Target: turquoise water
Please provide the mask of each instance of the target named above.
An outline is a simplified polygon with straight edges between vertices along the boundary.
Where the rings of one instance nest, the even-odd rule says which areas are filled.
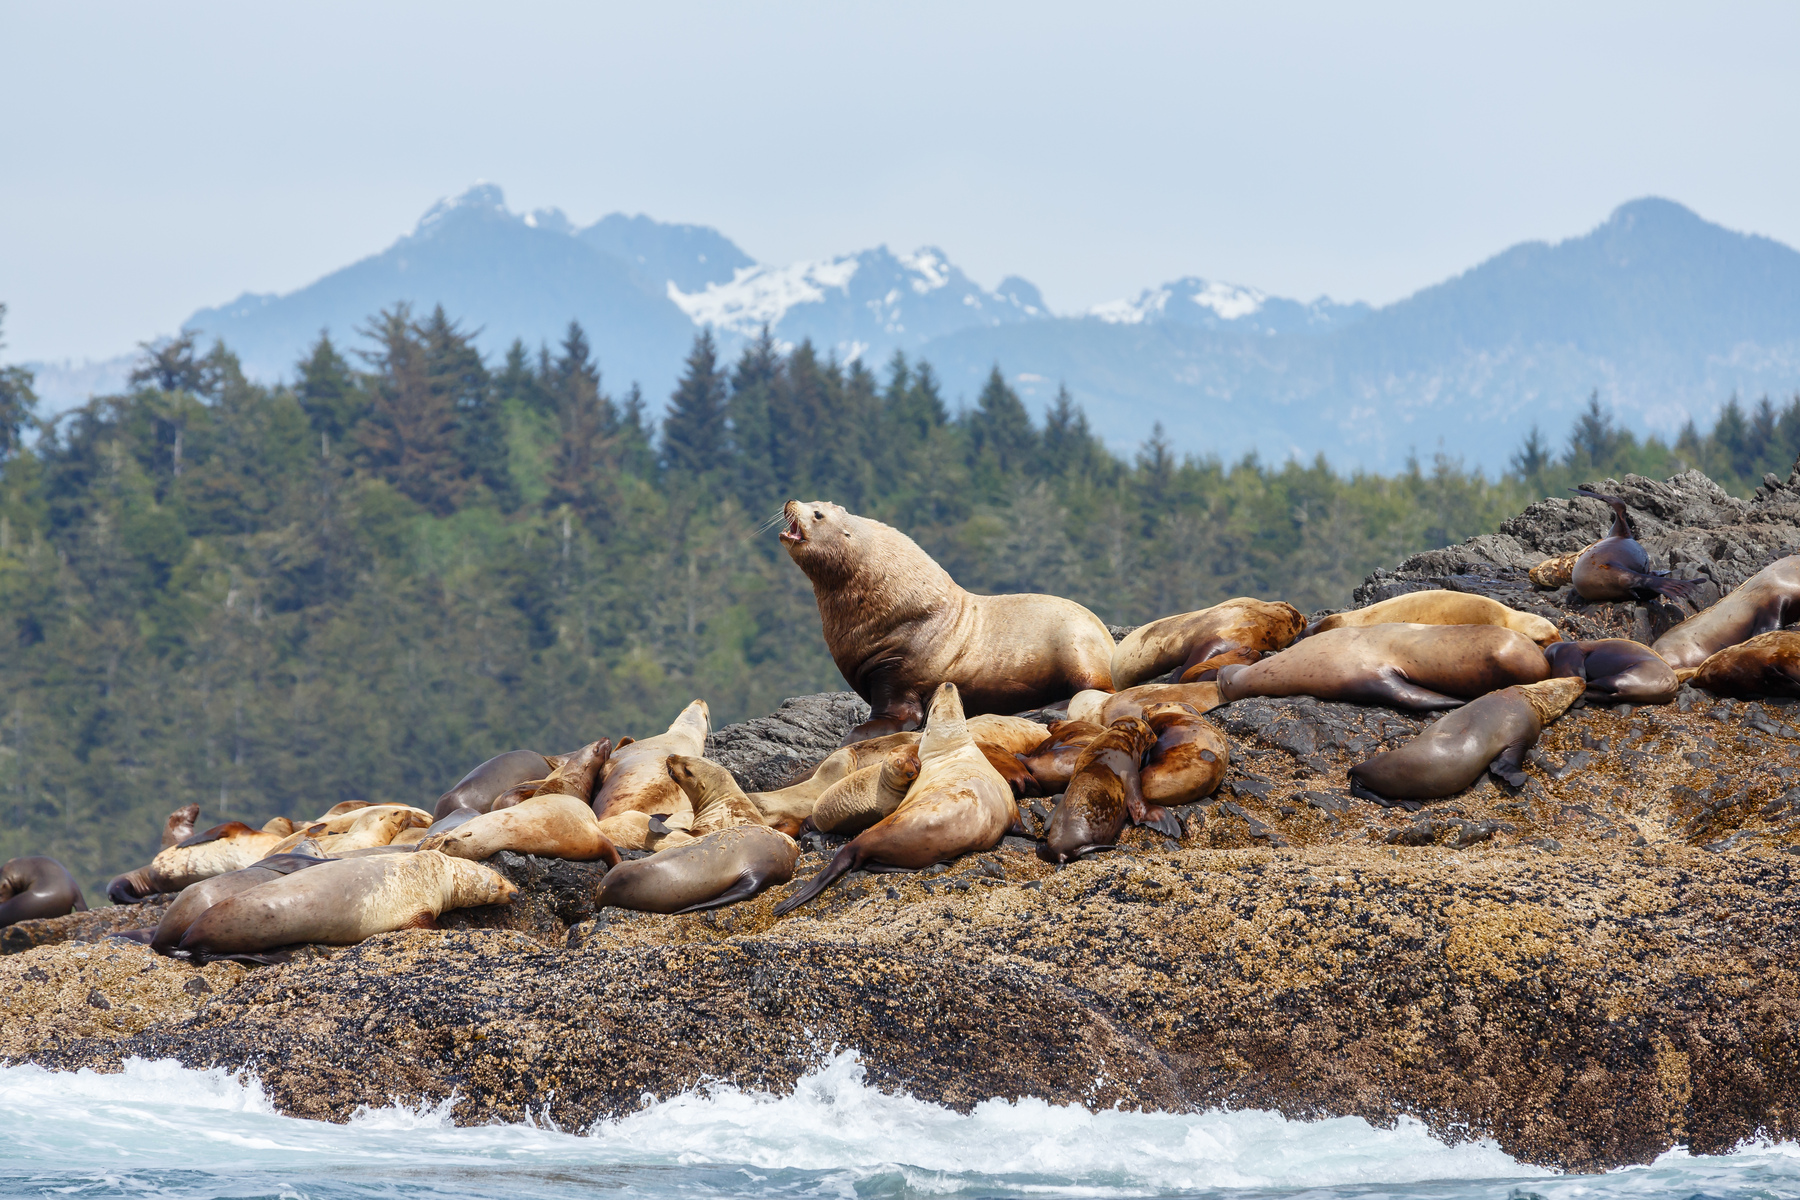
[[[690,1092],[581,1131],[526,1125],[457,1128],[442,1109],[381,1108],[337,1125],[278,1116],[254,1078],[137,1060],[122,1075],[58,1074],[30,1066],[0,1067],[0,1194],[59,1197],[232,1198],[496,1197],[517,1200],[576,1197],[1138,1197],[1142,1196],[1459,1197],[1800,1197],[1800,1145],[1768,1145],[1707,1159],[1672,1151],[1653,1165],[1594,1176],[1559,1176],[1517,1163],[1488,1141],[1445,1146],[1412,1121],[1381,1131],[1354,1117],[1303,1124],[1261,1111],[1180,1116],[1089,1112],[1035,1101],[983,1103],[968,1115],[868,1087],[855,1053],[837,1054],[784,1097],[720,1087]]]

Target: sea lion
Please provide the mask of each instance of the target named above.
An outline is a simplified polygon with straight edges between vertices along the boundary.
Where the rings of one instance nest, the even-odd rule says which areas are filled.
[[[334,860],[268,881],[213,905],[193,923],[179,944],[182,950],[201,956],[251,955],[293,944],[353,945],[373,935],[402,928],[435,928],[435,918],[446,910],[509,902],[518,888],[492,868],[424,849],[409,853]]]
[[[1017,805],[1007,784],[989,763],[968,732],[957,685],[946,681],[933,693],[925,733],[918,746],[920,773],[898,809],[850,841],[802,888],[775,908],[779,917],[812,899],[843,873],[870,864],[913,871],[966,853],[992,849],[1019,822]]]
[[[1541,590],[1554,590],[1570,584],[1575,563],[1590,546],[1581,550],[1547,558],[1527,571],[1527,576],[1532,585]]]
[[[829,787],[859,770],[882,764],[895,749],[917,746],[922,734],[909,731],[868,739],[839,748],[787,786],[773,791],[750,793],[749,798],[772,827],[782,827],[790,833],[797,833],[800,825],[813,813],[815,805]],[[790,821],[795,828],[786,829]]]
[[[1391,623],[1443,625],[1484,624],[1512,629],[1544,647],[1561,639],[1561,633],[1552,622],[1540,616],[1514,609],[1488,597],[1442,589],[1431,589],[1408,593],[1362,608],[1330,615],[1308,626],[1302,637],[1312,636],[1332,629]]]
[[[1093,723],[1101,723],[1101,716],[1104,706],[1115,692],[1095,689],[1086,689],[1071,697],[1064,708],[1068,719]]]
[[[160,848],[167,849],[192,836],[199,817],[200,807],[195,803],[191,803],[169,813],[162,835]]]
[[[1113,688],[1122,689],[1175,672],[1178,678],[1199,664],[1232,651],[1277,651],[1289,645],[1299,636],[1306,620],[1298,610],[1283,601],[1271,602],[1241,596],[1203,610],[1161,618],[1131,631],[1111,652],[1110,664]]]
[[[464,808],[486,813],[498,796],[526,780],[541,780],[549,774],[551,765],[547,756],[529,750],[513,750],[497,755],[479,764],[438,798],[434,810],[434,818],[442,818],[455,809]]]
[[[1613,508],[1614,522],[1607,536],[1581,552],[1572,568],[1571,579],[1581,599],[1592,602],[1646,599],[1657,593],[1675,600],[1691,599],[1700,586],[1696,581],[1671,579],[1667,571],[1651,572],[1646,550],[1635,538],[1628,517],[1625,503],[1619,498],[1600,494],[1584,488],[1570,488],[1577,494],[1603,502]]]
[[[992,714],[979,714],[968,718],[967,725],[971,738],[995,746],[1010,754],[1028,752],[1041,743],[1047,727],[1037,721],[1015,716]]]
[[[1737,697],[1800,697],[1800,631],[1778,631],[1759,634],[1740,644],[1720,650],[1705,660],[1691,678],[1693,685],[1718,695]]]
[[[1063,791],[1072,776],[1075,765],[1085,747],[1106,728],[1094,722],[1067,720],[1051,726],[1047,737],[1029,753],[1019,757],[1047,795]]]
[[[321,854],[285,853],[267,857],[250,866],[189,885],[168,907],[146,943],[158,953],[168,954],[176,948],[196,920],[217,903],[266,882],[327,861]]]
[[[330,820],[303,825],[269,849],[270,856],[290,852],[301,839],[313,839],[330,854],[351,850],[390,844],[402,831],[413,828],[424,829],[431,823],[421,811],[406,806],[383,805],[370,807],[359,813],[346,814],[332,821],[341,821],[346,817],[355,818],[347,825],[333,833]]]
[[[790,836],[756,823],[714,830],[696,841],[656,852],[648,857],[627,862],[609,870],[596,897],[596,906],[669,914],[699,911],[753,898],[769,887],[792,880],[800,849]]]
[[[990,763],[1006,782],[1015,799],[1043,796],[1043,792],[1038,782],[1021,760],[1018,753],[986,741],[977,739],[976,744]]]
[[[1680,683],[1674,670],[1651,648],[1631,640],[1614,638],[1553,644],[1546,651],[1552,678],[1571,677],[1585,679],[1588,699],[1606,698],[1636,704],[1660,704],[1672,701],[1679,689]]]
[[[23,920],[66,916],[72,912],[86,912],[88,908],[75,879],[59,861],[44,855],[13,858],[0,867],[0,927],[9,926]]]
[[[1672,668],[1697,668],[1711,656],[1724,649],[1766,632],[1777,630],[1800,619],[1800,554],[1781,558],[1763,568],[1713,605],[1671,628],[1653,643],[1653,648]]]
[[[1198,714],[1204,714],[1224,703],[1216,681],[1176,684],[1143,684],[1123,690],[1107,698],[1100,707],[1096,723],[1108,728],[1111,723],[1128,716],[1142,716],[1147,708],[1155,704],[1178,703],[1189,706]]]
[[[1247,648],[1233,648],[1221,652],[1181,670],[1177,676],[1177,681],[1183,684],[1215,681],[1219,670],[1228,665],[1249,665],[1261,660],[1268,652]]]
[[[192,883],[250,865],[267,855],[283,839],[278,835],[256,830],[241,822],[232,821],[220,824],[159,852],[148,865],[116,877],[109,883],[108,894],[115,904],[139,903],[150,894],[178,892]]]
[[[1083,750],[1064,795],[1052,813],[1037,853],[1045,862],[1068,862],[1084,854],[1114,846],[1127,821],[1152,827],[1173,837],[1181,833],[1179,822],[1162,808],[1148,804],[1141,792],[1140,765],[1157,741],[1156,735],[1142,718],[1128,716],[1113,724]]]
[[[809,821],[813,828],[825,833],[854,834],[895,812],[918,777],[920,765],[916,744],[895,749],[883,762],[859,769],[827,788],[814,807]]]
[[[743,825],[765,825],[762,814],[743,791],[733,775],[721,765],[698,756],[670,755],[666,768],[670,776],[686,795],[693,809],[694,819],[687,832],[696,840],[717,831]]]
[[[1542,650],[1526,636],[1500,626],[1395,624],[1334,629],[1309,637],[1255,665],[1224,667],[1217,682],[1221,696],[1229,702],[1251,696],[1312,696],[1316,698],[1418,710],[1447,709],[1499,688],[1546,679],[1549,668]]]
[[[1543,730],[1580,697],[1585,684],[1577,677],[1560,677],[1492,692],[1443,717],[1398,750],[1378,754],[1350,768],[1351,792],[1384,803],[1395,800],[1431,800],[1453,795],[1472,785],[1487,770],[1514,787],[1523,787],[1527,780],[1520,769],[1527,751],[1536,743]]]
[[[845,681],[872,706],[871,717],[845,735],[844,744],[892,732],[919,728],[926,693],[942,681],[957,685],[965,714],[1021,712],[1067,698],[1088,687],[1111,691],[1112,637],[1099,617],[1073,601],[1046,595],[977,596],[967,592],[914,541],[896,529],[828,503],[788,501],[784,510],[789,523],[779,539],[813,586],[827,646]]]
[[[1139,769],[1140,793],[1148,805],[1176,806],[1193,803],[1216,790],[1229,765],[1229,744],[1221,730],[1185,704],[1164,703],[1150,705],[1141,716],[1155,737],[1155,743],[1145,755]]]
[[[601,783],[591,805],[600,819],[601,831],[621,849],[646,849],[647,817],[658,814],[692,817],[692,806],[667,771],[667,758],[673,754],[701,757],[709,727],[709,710],[705,701],[696,699],[679,713],[666,732],[613,750],[601,773]]]
[[[273,833],[279,836],[285,836],[295,831],[296,825],[290,818],[277,816],[271,818],[261,827],[261,831],[267,833]]]
[[[416,852],[435,851],[469,860],[483,860],[502,850],[579,861],[601,860],[615,865],[620,861],[618,849],[603,832],[591,807],[572,795],[550,794],[530,798],[511,808],[477,815],[463,823],[427,837],[416,846]]]

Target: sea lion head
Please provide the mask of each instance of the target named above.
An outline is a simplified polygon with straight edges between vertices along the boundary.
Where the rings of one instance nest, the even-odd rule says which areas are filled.
[[[811,579],[829,581],[848,579],[854,572],[856,554],[861,550],[858,535],[868,523],[837,504],[824,501],[802,502],[790,499],[782,510],[788,524],[778,537],[790,557]]]
[[[1515,685],[1514,689],[1535,711],[1541,726],[1548,726],[1566,711],[1586,690],[1586,680],[1579,676],[1560,676],[1529,684]]]

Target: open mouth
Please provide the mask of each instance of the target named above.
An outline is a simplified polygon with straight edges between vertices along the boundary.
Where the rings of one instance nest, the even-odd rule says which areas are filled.
[[[782,542],[790,544],[799,544],[805,540],[805,535],[796,518],[790,517],[788,527],[779,536]]]

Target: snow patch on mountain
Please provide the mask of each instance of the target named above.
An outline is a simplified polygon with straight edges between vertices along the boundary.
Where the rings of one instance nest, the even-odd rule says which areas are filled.
[[[751,336],[764,324],[777,325],[795,306],[825,302],[828,290],[846,293],[860,265],[859,256],[844,256],[839,258],[797,263],[782,268],[763,265],[738,268],[728,283],[711,283],[698,292],[683,292],[672,279],[667,284],[667,296],[696,323]]]

